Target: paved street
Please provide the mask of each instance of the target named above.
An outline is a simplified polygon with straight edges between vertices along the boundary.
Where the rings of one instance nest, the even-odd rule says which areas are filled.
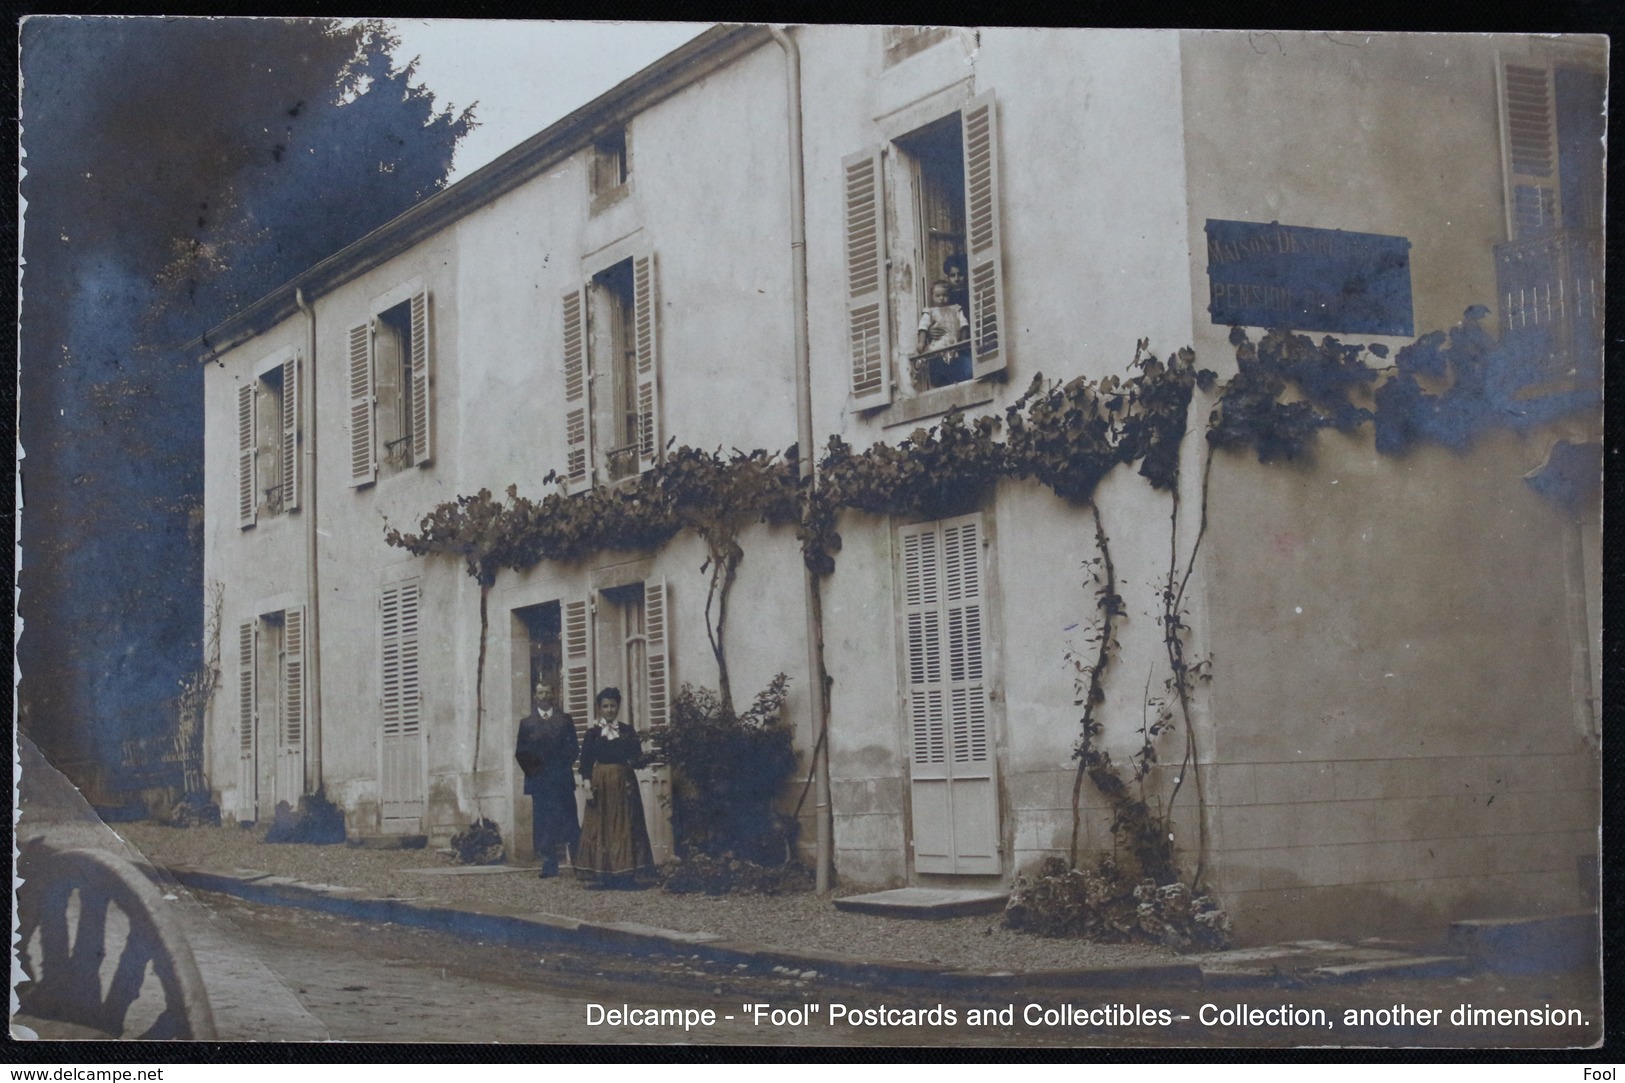
[[[1077,991],[1030,989],[986,998],[969,991],[855,989],[789,976],[760,976],[697,959],[626,956],[577,949],[542,952],[467,941],[420,929],[362,923],[310,911],[253,905],[224,895],[198,896],[231,927],[334,1040],[436,1042],[734,1044],[905,1046],[928,1044],[1015,1047],[1228,1045],[1254,1047],[1309,1045],[1552,1047],[1589,1045],[1600,1037],[1600,1020],[1591,1015],[1582,1027],[1463,1027],[1449,1025],[1450,1011],[1466,1003],[1480,1008],[1581,1007],[1598,1003],[1595,980],[1574,976],[1504,979],[1496,976],[1227,990],[1165,987]],[[1225,1024],[1220,1013],[1287,1007],[1294,1013],[1322,1012],[1328,1024]],[[691,1025],[617,1020],[610,1011],[678,1009],[694,1013]],[[1412,1014],[1379,1016],[1383,1025],[1344,1026],[1344,1011],[1392,1011],[1404,1004]],[[954,1023],[913,1023],[898,1011],[928,1012],[938,1007],[954,1012]],[[747,1018],[745,1004],[770,1004],[760,1021]],[[1440,1012],[1431,1024],[1416,1024],[1416,1010]],[[971,1022],[971,1011],[994,1011],[987,1022]],[[715,1015],[710,1025],[697,1020],[707,1009]],[[1168,1022],[1143,1016],[1166,1011]]]

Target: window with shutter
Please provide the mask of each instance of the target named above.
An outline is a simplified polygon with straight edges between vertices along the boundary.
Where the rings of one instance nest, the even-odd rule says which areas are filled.
[[[889,403],[890,353],[894,334],[901,335],[908,360],[896,386],[914,396],[1004,371],[1008,360],[1002,266],[996,101],[987,91],[969,103],[893,140],[889,168],[877,149],[845,159],[849,340],[854,405]],[[902,280],[891,277],[885,248],[888,236],[912,251],[913,285],[892,296]],[[897,327],[890,327],[892,310],[897,314]]]
[[[385,587],[380,594],[381,779],[380,784],[385,831],[410,831],[421,818],[424,800],[420,727],[421,693],[419,662],[419,585],[416,579]]]
[[[911,762],[911,801],[916,871],[926,873],[990,874],[999,872],[997,792],[984,665],[981,520],[979,514],[900,528],[899,552],[908,693],[906,722]]]
[[[1603,210],[1606,76],[1600,54],[1595,67],[1586,67],[1583,55],[1575,54],[1560,62],[1539,56],[1502,57],[1500,73],[1507,240],[1495,248],[1502,334],[1553,374],[1569,374],[1597,367],[1602,358]]]
[[[566,293],[563,303],[563,347],[568,480],[573,487],[630,478],[660,462],[664,449],[660,410],[659,299],[655,256],[644,250],[592,274],[583,290]]]

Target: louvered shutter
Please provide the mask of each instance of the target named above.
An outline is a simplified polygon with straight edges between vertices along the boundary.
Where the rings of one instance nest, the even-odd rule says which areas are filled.
[[[844,159],[848,340],[852,404],[861,410],[886,405],[891,401],[891,356],[888,271],[886,254],[882,157],[881,148],[877,146]]]
[[[301,489],[300,478],[299,429],[302,357],[296,356],[282,365],[282,403],[280,456],[281,462],[282,507],[285,512],[297,509]]]
[[[432,363],[429,295],[420,291],[411,298],[410,307],[411,330],[410,339],[412,381],[411,391],[412,460],[418,467],[428,464],[432,457]]]
[[[305,701],[305,610],[301,608],[286,610],[284,618],[284,669],[282,742],[285,748],[301,748],[304,739]]]
[[[254,820],[257,815],[256,729],[255,725],[257,696],[256,675],[256,621],[246,621],[239,625],[238,656],[239,667],[238,712],[239,746],[237,779],[238,785],[238,814],[241,819]]]
[[[977,96],[962,113],[965,174],[967,267],[974,377],[1004,370],[1007,364],[1008,347],[1003,335],[1005,309],[1002,288],[997,122],[994,95],[990,91]]]
[[[281,705],[281,721],[277,762],[277,796],[294,804],[304,792],[304,730],[306,714],[305,647],[305,610],[297,607],[284,612]]]
[[[419,584],[414,580],[384,588],[380,596],[381,683],[382,730],[380,787],[383,819],[386,830],[410,830],[421,817],[423,806],[422,760],[420,732],[421,694],[419,663]]]
[[[904,611],[915,867],[918,872],[985,874],[1000,872],[996,788],[984,664],[981,537],[980,516],[969,516],[900,529]]]
[[[645,583],[644,606],[644,623],[646,652],[647,724],[649,728],[665,727],[669,722],[670,687],[669,658],[667,643],[668,588],[662,579]]]
[[[1512,240],[1535,238],[1559,228],[1561,220],[1555,92],[1550,67],[1504,61],[1502,69],[1502,109],[1505,159],[1507,172],[1508,228]]]
[[[256,421],[255,384],[249,383],[239,386],[237,398],[238,471],[239,524],[242,528],[253,526],[256,521],[257,500],[256,485]]]
[[[590,389],[587,367],[584,299],[582,291],[578,289],[565,293],[562,300],[563,318],[563,355],[565,422],[567,449],[567,479],[572,487],[590,485],[592,474],[592,427]]]
[[[350,328],[348,335],[348,387],[350,430],[350,486],[367,485],[376,480],[377,468],[374,434],[374,419],[375,399],[372,357],[372,334],[370,322]]]
[[[564,710],[573,717],[579,738],[583,737],[592,717],[593,705],[593,622],[592,603],[587,599],[575,599],[562,602],[564,701]]]
[[[634,331],[638,461],[640,472],[649,468],[661,459],[662,437],[659,416],[659,374],[657,333],[658,315],[658,297],[653,253],[636,257],[633,264]]]

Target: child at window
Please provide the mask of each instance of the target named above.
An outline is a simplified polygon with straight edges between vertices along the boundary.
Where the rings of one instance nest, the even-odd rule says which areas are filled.
[[[962,308],[950,302],[950,283],[946,280],[936,280],[930,288],[931,305],[922,313],[917,332],[916,354],[924,354],[943,349],[968,338],[970,333],[968,322]],[[927,387],[939,387],[969,379],[971,375],[971,364],[968,350],[954,350],[928,359],[925,374]]]
[[[949,285],[948,297],[949,303],[957,305],[968,315],[969,311],[968,285],[965,256],[958,254],[952,254],[945,259],[943,265],[943,273]]]

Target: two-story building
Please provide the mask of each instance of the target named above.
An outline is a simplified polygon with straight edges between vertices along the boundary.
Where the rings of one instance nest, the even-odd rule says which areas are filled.
[[[223,690],[209,713],[208,764],[225,813],[250,821],[321,787],[357,832],[449,833],[483,813],[523,855],[527,814],[510,750],[535,675],[557,675],[580,721],[597,686],[621,686],[639,728],[663,722],[679,684],[715,685],[699,538],[501,573],[489,594],[483,719],[474,718],[481,590],[455,560],[414,558],[383,539],[460,494],[614,485],[653,466],[668,446],[785,450],[797,435],[797,315],[805,307],[811,429],[860,450],[939,423],[949,411],[1001,415],[1033,381],[1119,376],[1142,338],[1160,355],[1188,345],[1221,379],[1236,371],[1230,324],[1269,327],[1274,295],[1219,269],[1236,238],[1376,252],[1405,266],[1404,290],[1349,339],[1395,348],[1484,304],[1503,334],[1540,335],[1556,381],[1598,379],[1603,51],[1597,42],[1523,38],[810,26],[789,31],[719,26],[241,312],[207,338],[205,576],[219,585]],[[1209,397],[1193,402],[1177,494],[1159,493],[1122,468],[1095,491],[1124,609],[1102,740],[1122,758],[1167,679],[1163,596],[1173,567],[1190,569],[1181,603],[1192,650],[1211,665],[1149,791],[1176,798],[1175,831],[1248,933],[1317,932],[1576,906],[1596,880],[1600,547],[1597,501],[1554,503],[1526,481],[1554,451],[1596,445],[1594,410],[1525,432],[1487,431],[1467,450],[1379,454],[1369,427],[1322,435],[1311,461],[1282,465],[1205,449]],[[1070,846],[1078,716],[1075,656],[1098,613],[1085,564],[1095,553],[1095,519],[1031,482],[1005,481],[930,522],[843,512],[837,569],[821,583],[833,861],[843,883],[997,885]],[[801,547],[789,527],[748,529],[727,632],[732,685],[746,696],[787,672],[798,749],[814,749]],[[917,357],[920,317],[957,264],[969,336],[964,353]],[[1111,809],[1090,790],[1079,814],[1088,850],[1111,849]],[[645,772],[657,850],[669,851],[658,769]]]

